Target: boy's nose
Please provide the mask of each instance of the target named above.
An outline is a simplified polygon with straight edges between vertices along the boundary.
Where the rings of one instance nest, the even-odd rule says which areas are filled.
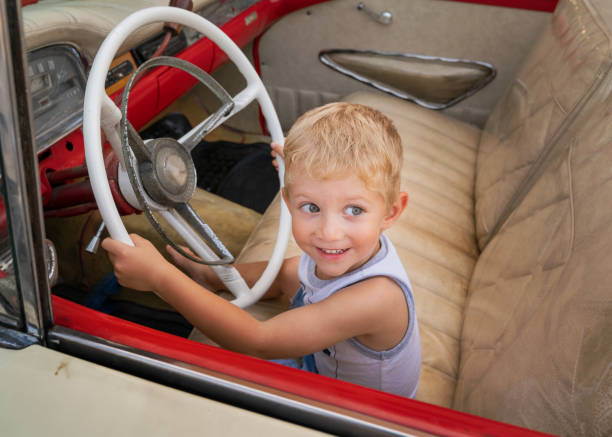
[[[327,241],[335,241],[339,240],[343,237],[344,233],[341,225],[335,217],[330,217],[328,216],[323,218],[320,229],[321,238]]]

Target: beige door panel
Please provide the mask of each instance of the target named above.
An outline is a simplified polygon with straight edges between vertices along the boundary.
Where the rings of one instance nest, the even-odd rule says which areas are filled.
[[[21,350],[0,349],[0,370],[3,376],[0,398],[0,410],[2,414],[2,435],[13,436],[160,436],[192,436],[213,435],[234,436],[255,435],[278,436],[321,436],[326,434],[201,397],[98,365],[55,351],[35,345]]]
[[[497,69],[497,77],[480,91],[444,111],[450,115],[481,126],[496,102],[505,90],[531,44],[550,17],[548,13],[441,0],[369,0],[365,2],[368,8],[375,11],[389,11],[392,15],[392,23],[384,25],[357,8],[359,0],[331,0],[294,12],[275,23],[261,38],[259,50],[262,76],[277,109],[284,129],[288,129],[297,116],[312,107],[339,99],[353,92],[364,90],[375,91],[372,87],[331,69],[319,61],[319,52],[329,49],[350,49],[412,54],[479,61],[491,64]],[[393,67],[380,62],[378,76],[391,76]]]

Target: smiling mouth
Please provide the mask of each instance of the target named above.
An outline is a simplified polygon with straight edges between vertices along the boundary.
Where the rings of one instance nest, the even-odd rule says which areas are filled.
[[[349,249],[327,249],[319,248],[320,251],[326,254],[335,255],[341,254],[346,252]]]

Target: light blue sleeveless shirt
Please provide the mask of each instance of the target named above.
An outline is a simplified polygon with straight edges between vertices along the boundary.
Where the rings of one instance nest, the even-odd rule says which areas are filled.
[[[329,280],[322,280],[315,275],[315,263],[308,255],[302,254],[299,264],[298,273],[305,305],[322,301],[337,291],[353,284],[375,276],[385,276],[394,280],[403,290],[409,312],[409,326],[402,340],[392,349],[384,351],[375,351],[363,345],[353,338],[341,342],[314,354],[317,369],[320,374],[406,397],[414,397],[419,382],[421,361],[421,347],[412,291],[408,277],[392,244],[384,234],[380,237],[381,247],[375,256],[359,268],[339,277]]]

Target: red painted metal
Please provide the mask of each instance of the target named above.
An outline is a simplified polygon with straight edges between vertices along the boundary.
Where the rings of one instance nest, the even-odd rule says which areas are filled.
[[[52,295],[54,319],[55,324],[79,331],[141,350],[150,352],[195,365],[239,379],[252,382],[299,396],[357,412],[415,429],[446,436],[545,436],[545,434],[409,399],[299,370],[203,344],[155,330],[98,312]]]
[[[98,209],[96,202],[90,202],[88,203],[81,203],[77,205],[59,209],[45,210],[44,213],[45,218],[64,217],[70,217],[87,213]]]
[[[136,213],[140,213],[140,211],[133,208],[123,196],[120,189],[118,172],[119,168],[119,161],[113,150],[109,148],[104,151],[104,161],[110,189],[112,195],[115,202],[115,204],[120,215],[128,215]]]
[[[57,186],[53,188],[52,194],[45,208],[47,213],[48,210],[61,209],[85,203],[95,203],[95,199],[93,193],[89,180],[87,179]]]
[[[65,183],[69,180],[84,177],[88,175],[88,170],[85,164],[80,166],[78,166],[57,171],[47,174],[48,179],[51,185],[53,186]]]
[[[481,4],[485,5],[506,7],[540,11],[549,12],[553,12],[559,0],[446,0],[450,1]]]
[[[177,69],[165,68],[156,74],[159,93],[155,110],[161,111],[173,102],[179,96],[183,94],[191,88],[198,81],[193,76]],[[211,66],[213,58],[214,46],[209,39],[199,41],[189,48],[184,51],[179,57],[188,61],[208,72],[212,71]],[[130,101],[130,110],[127,116],[131,117],[133,113],[132,105]],[[196,50],[193,50],[194,46]]]
[[[84,164],[55,171],[51,170],[59,163],[53,163],[58,158],[54,155],[53,158],[47,157],[38,165],[42,168],[41,179],[47,188],[45,192],[44,209],[45,217],[66,217],[80,214],[97,209],[97,207],[89,179],[87,179],[88,173],[87,168]],[[105,143],[104,154],[104,160],[110,188],[119,213],[123,215],[129,215],[137,212],[126,200],[119,189],[118,172],[119,161],[109,145]]]
[[[132,88],[129,95],[128,115],[128,119],[135,129],[139,130],[148,122],[156,116],[160,111],[157,110],[159,95],[159,91],[158,76],[162,69],[157,69],[139,79],[137,83]],[[120,106],[123,89],[115,93],[110,97]],[[176,98],[181,95],[178,94],[174,97]]]
[[[65,137],[40,155],[39,156],[39,172],[41,188],[42,202],[45,206],[51,197],[52,191],[51,183],[48,178],[49,173],[56,172],[84,165],[84,145],[82,131],[78,129]]]

